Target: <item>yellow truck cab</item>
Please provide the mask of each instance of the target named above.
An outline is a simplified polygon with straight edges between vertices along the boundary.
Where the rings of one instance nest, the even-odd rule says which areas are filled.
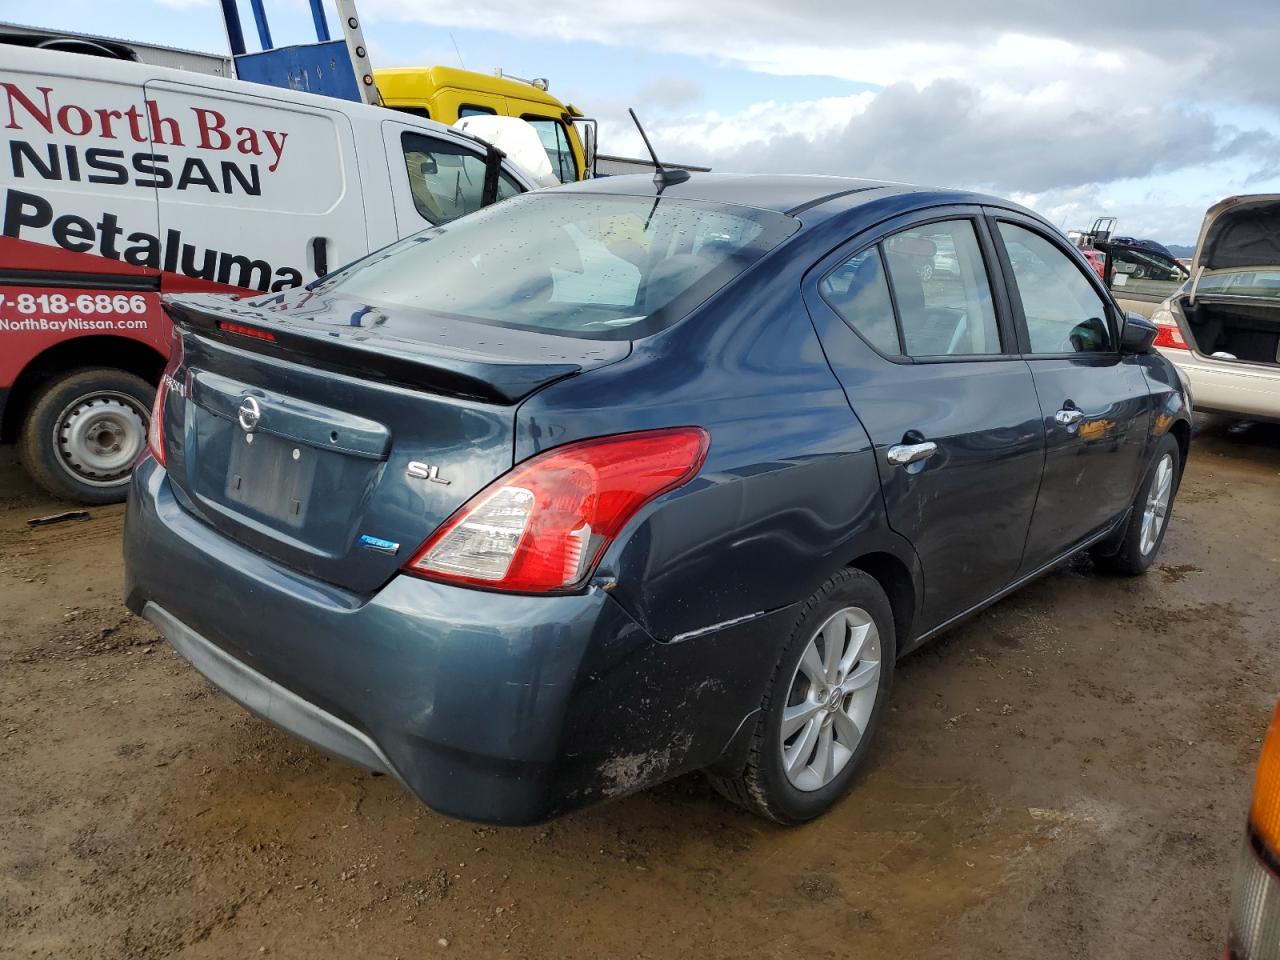
[[[443,66],[377,69],[373,75],[384,106],[450,125],[467,116],[482,115],[510,116],[528,121],[536,130],[550,161],[552,170],[563,183],[583,179],[589,174],[588,154],[574,121],[584,123],[589,144],[594,130],[576,107],[564,104],[546,91],[546,80],[525,81],[507,76],[493,75]]]

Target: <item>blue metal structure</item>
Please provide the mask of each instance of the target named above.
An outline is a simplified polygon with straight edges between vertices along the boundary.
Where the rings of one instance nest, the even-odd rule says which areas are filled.
[[[249,0],[261,47],[259,52],[248,52],[236,0],[221,0],[222,12],[238,78],[253,82],[361,102],[361,89],[344,40],[332,40],[321,0],[308,0],[318,42],[276,48],[272,37],[264,0]]]

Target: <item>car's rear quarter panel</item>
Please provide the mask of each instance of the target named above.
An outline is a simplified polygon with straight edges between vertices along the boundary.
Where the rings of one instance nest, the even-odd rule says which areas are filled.
[[[517,415],[516,461],[559,443],[593,435],[688,424],[703,426],[712,434],[708,458],[697,479],[642,511],[605,555],[598,575],[617,580],[613,595],[654,637],[664,640],[798,602],[861,552],[886,551],[912,562],[909,548],[883,525],[883,505],[872,449],[825,357],[799,295],[799,282],[811,256],[803,247],[790,253],[786,244],[676,327],[637,342],[628,360],[551,387],[529,400]]]

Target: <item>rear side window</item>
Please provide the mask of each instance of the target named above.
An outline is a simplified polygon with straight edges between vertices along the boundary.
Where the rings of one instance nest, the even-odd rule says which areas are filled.
[[[860,252],[827,275],[820,285],[821,294],[846,323],[884,355],[923,358],[1000,354],[1002,348],[984,260],[971,220],[943,221],[893,234],[875,246]]]
[[[912,357],[930,357],[997,354],[1001,352],[999,333],[984,262],[971,220],[958,220],[931,224],[894,234],[882,243],[899,315],[905,352]]]
[[[481,209],[486,165],[484,158],[459,144],[419,134],[402,133],[401,142],[407,175],[415,209],[429,225],[440,225]],[[518,185],[504,174],[499,173],[498,200],[521,192]]]
[[[887,279],[878,246],[860,252],[827,275],[820,285],[821,294],[842,319],[881,353],[892,356],[902,353]]]
[[[1114,352],[1115,346],[1104,301],[1074,262],[1051,242],[1031,231],[1008,222],[999,222],[999,228],[1013,271],[1017,294],[1021,301],[1032,353],[1045,354]]]
[[[359,261],[340,273],[329,290],[365,304],[424,311],[423,324],[430,325],[430,314],[441,314],[484,323],[596,339],[633,339],[674,323],[798,228],[795,219],[766,210],[677,199],[554,191],[521,195],[445,226],[423,232]]]

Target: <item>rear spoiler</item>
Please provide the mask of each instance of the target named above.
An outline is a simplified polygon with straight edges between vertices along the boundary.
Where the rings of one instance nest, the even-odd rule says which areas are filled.
[[[368,336],[358,339],[334,329],[308,329],[238,301],[217,297],[163,297],[164,309],[179,328],[232,347],[338,373],[357,376],[412,389],[420,389],[465,399],[508,405],[515,404],[546,385],[581,372],[584,367],[574,362],[540,363],[498,359],[488,360],[447,346],[405,341],[387,336]]]

